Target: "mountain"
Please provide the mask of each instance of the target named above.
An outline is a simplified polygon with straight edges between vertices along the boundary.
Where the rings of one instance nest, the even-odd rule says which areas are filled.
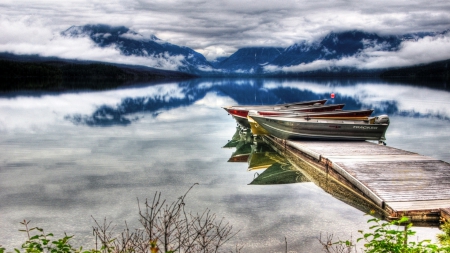
[[[229,57],[219,62],[215,67],[224,71],[230,72],[241,73],[239,72],[248,73],[256,73],[256,71],[260,69],[260,67],[267,64],[271,62],[281,54],[284,49],[283,48],[267,47],[252,47],[250,48],[244,48],[240,49]]]
[[[215,68],[217,68],[221,62],[227,59],[229,57],[221,56],[223,57],[219,57],[211,61],[210,62],[211,65]]]
[[[366,49],[381,51],[393,51],[398,50],[400,45],[405,38],[396,36],[380,36],[374,33],[369,33],[361,31],[347,31],[338,33],[331,33],[319,40],[311,42],[303,41],[290,46],[286,48],[264,47],[246,48],[240,49],[229,57],[213,65],[217,71],[227,75],[246,75],[250,76],[254,75],[277,76],[315,76],[319,75],[336,76],[342,75],[349,76],[353,75],[362,76],[373,76],[381,71],[355,69],[351,67],[341,67],[317,69],[305,72],[283,72],[276,69],[310,63],[319,60],[338,60],[347,57],[356,56],[363,53]],[[417,38],[424,35],[410,35],[405,39]],[[269,71],[263,68],[269,65],[273,70]]]
[[[390,51],[397,50],[402,40],[398,37],[392,36],[381,37],[376,34],[359,31],[346,31],[348,32],[335,33],[331,33],[326,36],[320,41],[311,43],[304,41],[293,45],[285,49],[283,53],[271,62],[272,65],[281,66],[289,66],[298,65],[304,63],[309,63],[318,60],[322,60],[341,59],[341,58],[355,55],[370,47],[385,51]]]
[[[123,26],[111,26],[99,24],[95,25],[73,26],[61,33],[62,35],[70,38],[87,37],[100,48],[116,48],[123,56],[132,56],[148,58],[148,66],[157,69],[171,70],[199,76],[211,77],[228,76],[295,76],[299,77],[308,76],[376,76],[386,69],[367,69],[354,67],[360,61],[364,61],[368,55],[376,55],[375,52],[386,52],[399,50],[401,45],[404,41],[416,41],[426,36],[435,36],[450,32],[446,31],[439,33],[429,33],[425,32],[398,36],[383,36],[358,30],[339,32],[331,32],[324,37],[315,41],[301,41],[285,48],[275,47],[253,47],[241,48],[228,57],[220,57],[213,61],[209,61],[201,54],[190,48],[176,45],[163,41],[155,36],[144,36]],[[358,59],[354,65],[345,63],[333,64],[340,60],[347,58],[351,60]]]
[[[65,37],[88,37],[100,47],[116,47],[124,56],[134,56],[149,57],[158,61],[153,67],[158,68],[163,68],[169,64],[176,65],[176,69],[170,69],[191,73],[198,73],[199,69],[208,68],[213,68],[203,55],[187,47],[178,46],[161,40],[154,36],[146,37],[129,29],[129,28],[122,26],[115,27],[101,24],[96,25],[73,26],[61,33]]]
[[[282,67],[288,67],[320,60],[340,59],[344,57],[353,56],[368,48],[374,48],[385,51],[397,50],[401,42],[405,39],[414,39],[429,34],[410,34],[404,38],[393,36],[380,36],[376,34],[359,31],[349,31],[329,34],[320,40],[312,42],[300,42],[286,48],[270,47],[255,47],[241,48],[229,57],[221,58],[211,62],[207,61],[203,55],[187,47],[178,46],[161,40],[154,36],[144,36],[123,26],[116,27],[100,24],[96,25],[72,26],[61,34],[67,37],[89,37],[98,47],[113,47],[119,50],[124,56],[135,56],[152,58],[154,68],[169,69],[204,76],[228,76],[257,75],[266,74],[263,67],[267,65]]]

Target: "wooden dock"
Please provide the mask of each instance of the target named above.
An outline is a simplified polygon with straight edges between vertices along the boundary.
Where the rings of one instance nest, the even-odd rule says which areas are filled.
[[[408,216],[412,221],[435,222],[442,218],[449,220],[450,210],[450,164],[427,156],[365,141],[287,141],[264,135],[263,140],[285,156],[295,166],[313,176],[311,180],[332,194],[339,191],[339,196],[351,195],[352,199],[359,198],[363,201],[355,201],[366,208],[374,209],[390,220],[404,216]]]

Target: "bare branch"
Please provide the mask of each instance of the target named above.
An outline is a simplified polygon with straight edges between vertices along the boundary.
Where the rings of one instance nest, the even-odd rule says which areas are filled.
[[[102,226],[93,218],[96,225],[93,230],[96,240],[96,249],[103,253],[154,252],[159,252],[160,248],[163,252],[173,251],[187,253],[208,252],[219,252],[223,245],[227,242],[239,232],[232,233],[232,226],[223,219],[216,221],[217,216],[208,209],[199,214],[187,213],[185,209],[185,200],[188,194],[197,183],[195,183],[181,196],[175,201],[169,204],[166,200],[161,199],[161,192],[155,192],[151,203],[147,198],[142,208],[138,198],[139,220],[143,228],[130,231],[126,222],[124,230],[116,237],[112,237],[113,226],[104,219]],[[244,246],[236,246],[235,252],[239,252]],[[101,247],[99,250],[97,241],[101,242]]]

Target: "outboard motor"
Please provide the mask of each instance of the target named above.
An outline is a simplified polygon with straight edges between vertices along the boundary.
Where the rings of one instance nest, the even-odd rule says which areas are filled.
[[[376,116],[375,119],[375,124],[388,124],[390,123],[389,118],[387,115],[379,115],[381,116]]]

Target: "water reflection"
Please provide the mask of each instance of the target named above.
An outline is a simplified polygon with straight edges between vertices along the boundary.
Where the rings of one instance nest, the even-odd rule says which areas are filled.
[[[173,85],[171,89],[162,88],[157,85],[155,91],[147,95],[139,95],[132,97],[124,97],[116,104],[100,104],[95,111],[89,114],[76,113],[66,115],[65,118],[75,124],[82,124],[90,126],[110,126],[117,125],[126,126],[139,119],[133,114],[140,113],[145,113],[155,117],[162,111],[193,105],[210,93],[225,97],[230,98],[237,104],[271,104],[295,102],[303,100],[311,100],[329,98],[330,93],[335,93],[336,97],[327,103],[346,103],[345,109],[351,110],[362,109],[375,109],[374,114],[384,114],[418,118],[427,118],[431,117],[446,120],[450,119],[447,108],[439,107],[439,100],[446,99],[448,95],[443,97],[441,91],[415,86],[393,85],[378,81],[328,81],[324,80],[318,81],[299,81],[272,79],[194,79]],[[421,104],[410,104],[415,99],[422,97],[427,101]]]
[[[374,203],[369,199],[343,185],[338,181],[328,176],[320,168],[301,157],[297,157],[290,156],[291,161],[289,161],[282,151],[282,147],[277,147],[279,151],[277,152],[272,145],[278,145],[266,143],[260,136],[253,136],[247,128],[242,128],[238,126],[232,138],[223,148],[236,148],[228,162],[240,162],[248,164],[248,171],[254,172],[254,178],[248,185],[269,185],[288,184],[312,182],[321,188],[335,198],[366,213],[376,210],[379,217],[383,217],[383,211]],[[295,166],[290,162],[295,162]]]
[[[305,175],[298,170],[283,156],[278,153],[270,146],[258,137],[252,147],[252,152],[248,160],[248,170],[253,171],[258,170],[254,173],[255,177],[249,185],[262,185],[285,184],[299,183],[306,182],[310,182]]]
[[[374,203],[369,199],[350,189],[344,186],[339,182],[323,173],[323,169],[318,168],[317,166],[300,157],[294,157],[290,156],[290,160],[286,157],[282,151],[282,147],[278,147],[278,152],[274,149],[273,144],[268,144],[259,136],[253,136],[248,128],[242,128],[238,126],[232,138],[223,148],[236,148],[227,162],[235,162],[248,163],[248,172],[254,172],[254,178],[248,185],[275,185],[290,184],[312,182],[321,188],[335,198],[363,212],[368,213],[373,210],[377,210],[380,217],[384,216],[382,210]],[[290,161],[291,160],[296,164],[294,166]]]
[[[250,129],[242,129],[239,127],[237,127],[232,139],[223,147],[226,148],[234,148],[236,149],[232,154],[228,161],[229,162],[247,162],[248,159],[252,151],[252,148],[253,138],[251,134]]]
[[[307,182],[310,182],[302,173],[294,168],[285,157],[279,154],[269,145],[260,138],[252,135],[249,129],[242,128],[238,126],[232,138],[223,148],[234,148],[236,149],[232,154],[228,162],[242,162],[248,164],[248,171],[257,171],[253,180],[250,184],[255,185],[284,184]]]
[[[219,107],[234,104],[268,104],[327,98],[332,91],[337,97],[327,103],[346,103],[345,109],[374,108],[375,114],[388,113],[392,121],[387,134],[388,145],[431,156],[450,162],[450,131],[446,131],[450,109],[450,92],[411,85],[391,84],[375,80],[335,81],[264,79],[224,79],[210,80],[200,79],[186,82],[131,87],[106,91],[82,91],[62,93],[0,93],[0,148],[3,157],[0,161],[0,230],[0,243],[9,249],[20,246],[24,236],[17,232],[19,222],[25,218],[50,231],[60,234],[66,232],[88,237],[92,223],[91,214],[100,219],[106,216],[119,224],[136,221],[136,197],[144,199],[152,196],[155,191],[161,191],[170,199],[176,199],[195,182],[201,184],[190,193],[189,203],[194,212],[209,208],[229,219],[238,229],[242,229],[241,238],[250,244],[245,247],[245,252],[277,252],[287,236],[292,249],[299,248],[306,252],[320,252],[321,248],[317,243],[317,237],[323,230],[344,238],[367,225],[361,208],[352,208],[357,198],[345,197],[347,193],[322,176],[315,176],[306,163],[293,168],[314,183],[293,183],[292,175],[282,180],[272,175],[294,173],[284,170],[269,174],[271,170],[288,168],[281,158],[236,129],[234,120]],[[242,163],[229,163],[230,156],[246,154],[248,158]],[[252,184],[267,179],[271,186]],[[301,175],[296,181],[304,181]]]
[[[306,182],[310,182],[307,177],[297,170],[293,169],[292,165],[288,163],[277,163],[279,162],[273,164],[260,174],[258,174],[256,178],[249,184],[254,185],[263,185],[284,184],[299,183]]]
[[[267,144],[258,138],[255,137],[255,141],[256,140],[252,146],[252,151],[249,157],[248,162],[248,170],[251,171],[255,170],[266,169],[275,163],[286,163],[285,159],[281,156]]]

